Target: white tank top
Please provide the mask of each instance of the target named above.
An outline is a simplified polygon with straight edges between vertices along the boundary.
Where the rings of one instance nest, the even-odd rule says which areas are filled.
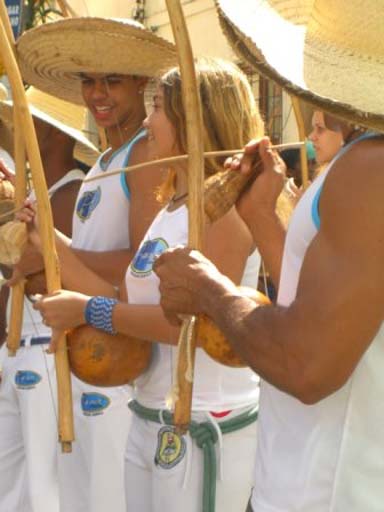
[[[264,381],[261,382],[260,408],[255,484],[252,500],[253,511],[258,512],[382,512],[384,508],[384,487],[382,479],[384,472],[383,439],[384,425],[384,374],[383,370],[384,354],[384,330],[382,326],[350,378],[342,388],[314,405],[306,405]],[[321,188],[335,160],[350,146],[342,150],[324,172],[308,189],[299,202],[292,216],[286,239],[278,298],[278,304],[288,306],[295,298],[300,270],[306,250],[317,232],[319,224],[318,203]]]
[[[76,248],[94,251],[103,251],[124,249],[130,247],[129,226],[129,205],[130,193],[125,180],[125,172],[95,182],[83,183],[79,193],[73,217],[72,246]],[[126,167],[134,144],[145,136],[146,132],[142,130],[136,137],[124,144],[110,156],[107,162],[103,160],[107,152],[101,155],[88,174],[89,178],[110,170]]]
[[[154,257],[170,247],[187,244],[188,235],[188,214],[187,207],[183,206],[169,213],[165,208],[159,213],[150,227],[134,259],[128,269],[126,275],[126,284],[129,303],[136,304],[159,304],[160,297],[158,288],[159,280],[152,270]],[[193,402],[193,410],[207,410],[215,412],[235,409],[257,403],[258,399],[258,377],[249,369],[233,369],[217,363],[206,354],[201,348],[197,348],[196,353]],[[154,408],[165,408],[165,399],[173,384],[173,373],[175,366],[176,348],[160,343],[154,343],[152,360],[149,369],[135,381],[135,398],[143,405]],[[248,272],[247,285],[257,287],[260,258],[259,254],[256,250],[248,260],[247,267],[254,270],[252,276]]]
[[[42,318],[39,312],[33,309],[31,301],[26,296],[24,299],[22,331],[21,336],[23,338],[30,336],[36,337],[39,336],[51,336],[51,329],[42,323]],[[73,181],[82,180],[84,179],[84,173],[79,169],[73,169],[66,174],[51,187],[48,191],[49,196],[51,197],[63,186]],[[9,325],[11,303],[11,294],[7,304],[7,321]],[[35,194],[33,190],[29,197],[33,200],[35,199]]]

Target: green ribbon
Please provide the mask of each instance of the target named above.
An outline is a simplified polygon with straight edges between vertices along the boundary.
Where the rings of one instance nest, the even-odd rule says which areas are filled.
[[[203,479],[203,503],[202,512],[215,512],[216,484],[216,462],[215,445],[218,439],[218,434],[216,428],[211,422],[207,421],[201,423],[191,420],[189,427],[189,432],[192,439],[194,439],[198,447],[203,450],[204,464]],[[145,407],[135,400],[129,402],[128,406],[139,418],[160,424],[173,425],[173,414],[168,411],[163,411]],[[258,416],[258,408],[255,407],[235,417],[217,424],[223,434],[233,432],[246,427],[256,421]]]

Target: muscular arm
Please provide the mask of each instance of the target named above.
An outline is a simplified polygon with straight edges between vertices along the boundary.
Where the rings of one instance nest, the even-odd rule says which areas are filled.
[[[200,266],[199,277],[194,283],[200,289],[200,306],[222,329],[236,350],[258,374],[277,387],[307,403],[315,403],[338,389],[346,382],[374,337],[383,319],[384,303],[384,279],[382,268],[384,253],[384,205],[382,198],[384,179],[382,164],[384,160],[384,144],[377,141],[364,141],[355,146],[335,164],[325,183],[320,203],[321,229],[307,250],[301,272],[296,298],[289,307],[276,306],[257,307],[248,299],[241,296],[230,282],[211,269],[206,273]]]

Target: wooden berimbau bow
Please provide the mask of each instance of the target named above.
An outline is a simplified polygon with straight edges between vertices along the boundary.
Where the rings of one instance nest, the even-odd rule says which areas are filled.
[[[54,238],[54,231],[51,208],[43,169],[34,127],[27,101],[24,88],[14,53],[14,40],[4,0],[0,0],[0,57],[7,73],[12,91],[15,124],[15,141],[19,147],[16,152],[17,176],[16,182],[18,203],[20,204],[25,196],[25,181],[24,148],[27,154],[36,195],[40,237],[42,241],[44,262],[46,274],[48,292],[52,293],[61,287],[60,273]],[[73,439],[73,416],[71,383],[65,334],[53,331],[52,336],[57,344],[55,359],[58,389],[58,430],[63,452],[70,452]],[[18,286],[12,306],[19,308],[10,315],[14,323],[17,319],[19,325],[12,323],[9,327],[9,331],[14,334],[13,343],[17,340],[10,350],[15,352],[20,334],[23,294],[23,285]]]
[[[189,246],[201,251],[204,226],[203,188],[204,184],[203,127],[201,104],[192,51],[185,20],[179,0],[166,0],[167,7],[176,45],[180,70],[182,86],[183,103],[186,117],[186,127],[188,155],[188,199],[189,221]],[[196,317],[184,317],[178,347],[177,375],[174,416],[175,427],[180,433],[184,433],[188,428],[191,417],[191,412],[193,385],[193,375],[196,340]]]

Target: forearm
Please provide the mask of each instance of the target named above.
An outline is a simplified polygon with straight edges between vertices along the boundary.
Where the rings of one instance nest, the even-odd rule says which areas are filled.
[[[312,400],[309,395],[312,390],[308,387],[308,378],[306,370],[310,368],[311,357],[305,346],[300,342],[302,338],[295,328],[291,313],[287,308],[275,306],[258,306],[250,299],[241,295],[231,282],[224,279],[220,281],[215,281],[204,287],[202,292],[204,312],[217,324],[233,347],[237,354],[259,375],[273,385],[283,391],[296,397],[304,402]]]
[[[73,249],[73,251],[79,259],[79,260],[96,274],[111,284],[116,286],[120,284],[124,278],[128,266],[133,256],[133,251],[126,249],[115,251],[96,252],[77,249]]]
[[[124,303],[118,303],[113,310],[113,326],[116,331],[136,338],[152,341],[175,345],[177,344],[180,328],[171,326],[166,319],[160,307],[152,305],[136,305]]]
[[[276,289],[278,289],[280,278],[281,266],[285,240],[285,230],[277,214],[266,214],[258,213],[249,225],[250,230],[255,243],[258,249],[259,250]]]
[[[75,252],[67,245],[68,238],[56,231],[56,246],[59,258],[61,270],[61,275],[63,287],[69,290],[77,291],[91,296],[96,295],[100,295],[108,297],[116,297],[116,291],[114,286],[100,277],[82,263]]]

